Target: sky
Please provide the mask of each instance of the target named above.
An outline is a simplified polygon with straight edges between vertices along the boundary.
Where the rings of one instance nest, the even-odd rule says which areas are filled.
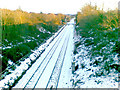
[[[56,13],[71,14],[75,14],[85,5],[91,2],[92,5],[96,5],[101,8],[104,7],[104,10],[108,10],[108,8],[110,9],[114,9],[118,7],[118,3],[120,0],[0,0],[0,8],[6,8],[11,10],[15,10],[19,8],[20,7],[23,11],[32,12],[41,13],[39,12],[48,13]]]

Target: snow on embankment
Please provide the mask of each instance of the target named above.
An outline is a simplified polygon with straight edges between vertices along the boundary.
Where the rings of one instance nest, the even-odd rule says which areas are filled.
[[[8,88],[15,85],[12,85],[20,79],[17,78],[20,78],[24,73],[25,75],[26,70],[28,70],[34,61],[39,57],[40,57],[40,56],[45,50],[54,39],[54,37],[55,39],[58,35],[63,29],[66,25],[65,25],[61,28],[60,28],[58,32],[57,32],[51,37],[43,44],[40,46],[35,50],[34,51],[32,50],[33,53],[29,55],[27,59],[26,57],[23,61],[19,61],[21,64],[19,66],[15,66],[15,69],[9,69],[10,74],[6,75],[6,74],[1,75],[5,78],[0,81],[0,88]],[[14,63],[13,62],[9,60],[9,65],[13,65]]]
[[[76,36],[75,34],[74,40],[75,42],[79,42],[81,41],[81,44],[79,45],[77,49],[78,53],[74,54],[74,58],[75,66],[79,65],[78,66],[78,68],[74,73],[73,75],[72,73],[71,82],[73,87],[76,88],[118,88],[118,71],[107,66],[114,64],[112,65],[118,64],[118,54],[109,54],[110,57],[104,61],[104,57],[102,56],[95,56],[95,57],[91,59],[91,54],[88,52],[93,48],[92,46],[88,46],[88,47],[83,44],[85,43],[82,43],[85,39],[84,39],[80,36]],[[111,45],[111,47],[109,46],[110,47],[105,46],[104,48],[101,49],[107,48],[106,49],[113,47],[115,45]],[[113,59],[111,62],[110,58]],[[111,41],[110,44],[112,44]],[[108,61],[109,63],[109,64],[107,63]],[[107,53],[106,51],[105,53]],[[110,52],[110,49],[109,50]]]

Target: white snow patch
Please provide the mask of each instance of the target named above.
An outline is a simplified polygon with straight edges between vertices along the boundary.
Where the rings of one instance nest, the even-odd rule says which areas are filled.
[[[1,57],[3,57],[1,53],[0,56]]]
[[[32,40],[27,40],[29,42]]]
[[[14,63],[10,60],[9,59],[8,64],[12,65]]]
[[[11,48],[11,46],[6,46],[8,47],[4,47],[3,50],[6,49]]]

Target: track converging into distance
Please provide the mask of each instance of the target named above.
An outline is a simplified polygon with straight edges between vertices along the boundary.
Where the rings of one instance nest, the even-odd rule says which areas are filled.
[[[73,46],[74,25],[74,19],[71,20],[71,21],[67,23],[61,31],[57,36],[50,44],[44,52],[36,61],[30,68],[26,73],[18,82],[15,86],[14,88],[24,88],[22,89],[29,88],[33,88],[31,89],[38,88],[57,88],[62,87],[66,85],[67,86],[69,86],[65,84],[69,84],[69,80],[71,72],[72,72],[70,68],[71,67],[72,53],[74,44]]]

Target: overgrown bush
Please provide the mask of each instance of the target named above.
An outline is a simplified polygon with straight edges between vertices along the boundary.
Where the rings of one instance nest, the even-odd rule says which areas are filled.
[[[4,69],[7,68],[8,61],[9,59],[7,57],[3,56],[1,60],[0,58],[1,61],[2,59],[2,70],[6,70]]]

